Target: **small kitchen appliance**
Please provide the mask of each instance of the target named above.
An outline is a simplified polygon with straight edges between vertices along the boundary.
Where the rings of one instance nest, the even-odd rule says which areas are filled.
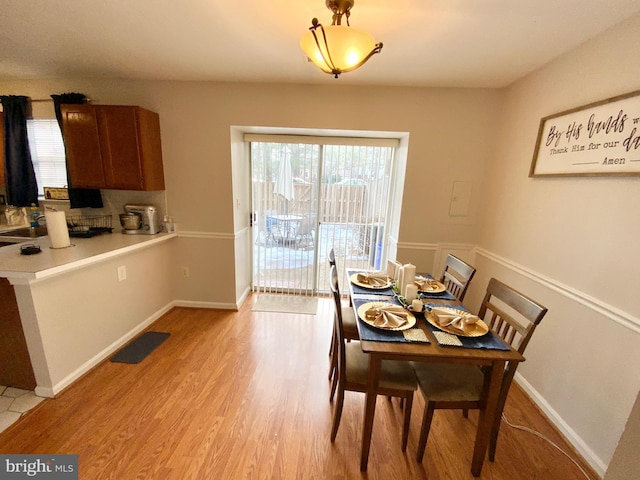
[[[162,223],[159,221],[158,214],[156,207],[152,205],[136,204],[128,204],[123,206],[125,214],[121,216],[121,223],[124,228],[123,233],[132,234],[146,234],[153,235],[161,232],[162,228]],[[139,227],[135,229],[128,228],[123,222],[122,217],[127,215],[135,217],[136,213],[140,218]]]
[[[123,233],[128,234],[137,234],[142,225],[141,217],[139,213],[131,212],[126,213],[119,214],[120,222],[123,228]]]

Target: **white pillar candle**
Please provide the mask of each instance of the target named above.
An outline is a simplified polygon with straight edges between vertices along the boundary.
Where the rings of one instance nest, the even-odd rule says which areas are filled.
[[[423,308],[423,304],[422,300],[418,299],[414,299],[411,303],[412,310],[419,312],[421,312]]]
[[[416,266],[414,265],[409,263],[409,264],[404,265],[404,284],[406,285],[411,284],[414,282],[416,273]]]
[[[418,290],[418,286],[413,283],[411,283],[406,286],[405,291],[404,297],[405,297],[407,303],[411,303],[417,298]]]
[[[403,268],[402,266],[398,268],[399,271],[396,284],[398,289],[399,294],[402,295],[404,291],[405,286],[403,282],[404,278],[404,266]]]
[[[402,287],[400,291],[403,292],[405,291],[407,285],[414,283],[415,279],[416,269],[415,265],[409,264],[404,264],[404,270],[403,283]]]
[[[49,236],[50,242],[52,248],[64,248],[70,246],[70,241],[66,218],[64,211],[45,211],[45,217],[48,236]]]

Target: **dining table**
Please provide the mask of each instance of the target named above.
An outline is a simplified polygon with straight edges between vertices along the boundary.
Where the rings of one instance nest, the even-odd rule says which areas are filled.
[[[503,374],[506,362],[523,362],[525,357],[501,341],[491,330],[481,337],[458,337],[457,346],[450,345],[446,336],[420,312],[413,312],[416,322],[412,328],[416,334],[408,335],[408,331],[390,331],[374,327],[367,323],[359,316],[358,309],[367,302],[385,302],[407,306],[394,290],[391,278],[388,286],[370,287],[357,280],[357,273],[371,273],[371,271],[356,269],[346,269],[349,286],[350,303],[356,316],[361,348],[368,355],[369,365],[362,434],[360,471],[367,470],[375,414],[378,384],[382,360],[468,364],[481,366],[485,372],[485,380],[482,394],[484,407],[480,409],[470,473],[475,477],[480,476],[487,450],[492,426],[496,413]],[[432,294],[421,291],[420,298],[427,308],[447,306],[467,310],[453,295],[445,290]]]

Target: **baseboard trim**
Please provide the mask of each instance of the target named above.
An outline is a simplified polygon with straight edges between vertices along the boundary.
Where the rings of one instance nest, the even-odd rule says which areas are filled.
[[[172,306],[191,308],[221,309],[224,310],[238,310],[238,306],[233,303],[207,302],[199,301],[177,300],[173,302]]]
[[[236,309],[239,310],[241,306],[251,293],[251,288],[247,287],[238,300],[237,299],[236,305]]]
[[[192,231],[178,231],[178,238],[196,238],[203,239],[226,240],[235,240],[237,234],[220,233],[214,232]]]
[[[50,388],[48,387],[36,386],[35,390],[35,394],[42,397],[52,398],[92,369],[107,358],[119,348],[130,340],[143,330],[153,323],[170,310],[174,306],[172,301],[150,316],[117,340],[112,343],[57,383]]]
[[[599,476],[603,478],[607,470],[607,466],[588,446],[582,439],[562,418],[539,393],[520,373],[516,372],[514,380],[533,401],[560,432]]]
[[[146,328],[152,324],[165,314],[175,307],[201,308],[235,310],[239,309],[235,304],[231,303],[201,302],[177,300],[169,303],[144,320],[131,330],[98,353],[60,381],[56,383],[51,387],[45,386],[36,386],[34,392],[38,396],[48,398],[53,398],[62,391],[103,361]]]

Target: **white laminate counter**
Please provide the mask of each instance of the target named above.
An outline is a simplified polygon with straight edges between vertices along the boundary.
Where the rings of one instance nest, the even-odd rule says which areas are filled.
[[[38,280],[57,275],[140,249],[177,237],[176,233],[161,233],[154,235],[128,235],[118,232],[106,233],[89,238],[70,238],[72,246],[60,249],[51,249],[48,236],[32,239],[27,237],[26,242],[0,247],[0,276],[12,279],[21,279],[25,281]],[[26,244],[32,244],[41,246],[41,253],[30,255],[21,255],[20,247]]]

